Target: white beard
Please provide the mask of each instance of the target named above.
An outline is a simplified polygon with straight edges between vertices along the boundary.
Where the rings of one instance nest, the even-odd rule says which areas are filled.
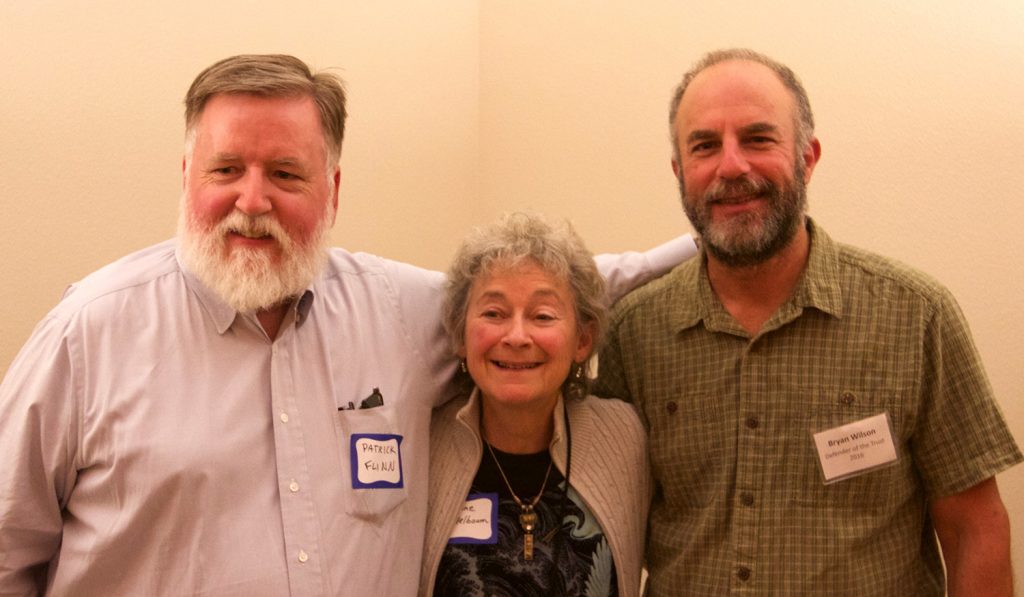
[[[177,233],[182,261],[195,276],[230,306],[240,312],[253,312],[278,306],[298,296],[307,289],[324,268],[328,252],[328,232],[335,211],[332,202],[327,201],[324,216],[311,237],[304,243],[298,242],[289,236],[274,216],[266,215],[251,217],[236,210],[219,222],[211,226],[196,221],[192,214],[187,196],[183,195],[180,207]],[[230,231],[251,236],[271,235],[280,247],[280,258],[277,264],[267,251],[256,249],[235,249],[228,251],[227,236]]]

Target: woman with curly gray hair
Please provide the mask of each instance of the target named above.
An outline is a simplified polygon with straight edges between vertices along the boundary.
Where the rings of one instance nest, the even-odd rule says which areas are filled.
[[[552,224],[537,214],[514,213],[466,237],[448,273],[444,320],[454,350],[462,359],[462,371],[467,374],[467,393],[436,412],[432,421],[429,508],[420,595],[638,595],[644,531],[650,491],[645,434],[640,420],[630,404],[588,396],[589,363],[602,335],[606,317],[603,282],[590,253],[568,223]]]

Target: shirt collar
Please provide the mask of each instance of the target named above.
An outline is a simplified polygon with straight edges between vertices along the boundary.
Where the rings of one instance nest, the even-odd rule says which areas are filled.
[[[215,292],[200,281],[198,277],[186,267],[182,260],[180,244],[175,248],[175,258],[184,277],[188,288],[194,293],[203,307],[210,315],[214,322],[218,334],[224,334],[231,326],[240,314],[220,298]],[[305,290],[299,300],[294,302],[292,307],[295,311],[295,318],[296,326],[301,326],[306,320],[312,305],[314,294],[314,288],[319,281],[317,278],[311,286]]]
[[[843,316],[843,291],[839,282],[839,258],[836,243],[808,216],[806,224],[810,240],[810,249],[807,264],[791,296],[771,319],[780,321],[774,327],[794,319],[806,308],[813,308],[838,318]],[[699,259],[694,260],[692,265],[676,270],[678,295],[672,303],[675,307],[670,320],[674,329],[678,331],[692,327],[703,320],[709,329],[742,330],[724,308],[712,289],[707,274],[707,260],[706,249],[702,245]]]
[[[811,245],[807,266],[795,290],[790,302],[801,308],[811,307],[840,319],[843,314],[843,289],[840,282],[839,252],[836,243],[808,216],[807,224]]]
[[[475,385],[466,403],[457,412],[456,417],[463,425],[471,429],[479,429],[478,433],[482,441],[481,411],[482,407],[482,395],[479,388]],[[563,415],[563,407],[564,398],[560,393],[552,415],[554,427],[550,444],[553,448],[558,444],[562,443],[565,436],[565,427]]]

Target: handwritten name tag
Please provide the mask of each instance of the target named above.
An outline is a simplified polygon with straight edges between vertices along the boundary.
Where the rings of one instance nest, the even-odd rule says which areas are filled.
[[[852,423],[815,433],[813,436],[825,482],[827,484],[843,480],[898,461],[897,449],[893,441],[888,413],[882,413]]]
[[[402,436],[390,434],[352,434],[350,448],[353,488],[403,488],[401,449]]]
[[[450,544],[496,544],[498,539],[497,526],[498,493],[481,493],[469,495],[459,514],[456,525],[449,540]]]

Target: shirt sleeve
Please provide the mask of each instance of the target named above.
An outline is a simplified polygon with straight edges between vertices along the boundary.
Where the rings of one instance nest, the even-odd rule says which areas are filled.
[[[698,254],[698,249],[691,235],[685,234],[644,252],[628,252],[617,254],[597,254],[594,259],[606,283],[606,299],[610,305],[634,289],[671,271],[674,267]]]
[[[912,442],[913,457],[924,481],[929,500],[963,491],[1022,461],[1022,455],[1005,422],[965,320],[953,297],[946,291],[940,295],[927,330],[924,349],[920,399],[922,407]]]
[[[427,373],[435,386],[434,391],[425,391],[424,395],[438,396],[438,402],[430,406],[436,407],[447,402],[457,392],[453,382],[459,361],[451,346],[443,326],[442,311],[445,289],[445,276],[440,272],[425,269],[396,261],[384,260],[393,289],[402,328],[408,337],[409,349]]]
[[[602,348],[601,348],[598,359],[597,376],[592,392],[597,396],[607,398],[618,398],[628,402],[634,402],[625,377],[624,364],[621,353],[621,339],[620,335],[622,318],[617,307],[612,312]],[[638,410],[642,417],[642,410]]]
[[[74,483],[73,447],[76,443],[71,422],[76,416],[73,375],[75,367],[63,323],[50,316],[41,322],[14,361],[0,386],[0,410],[4,415],[0,428],[0,452],[3,456],[3,465],[0,469],[0,586],[5,594],[30,595],[41,593],[45,585],[48,565],[59,549],[62,527],[62,508]]]

